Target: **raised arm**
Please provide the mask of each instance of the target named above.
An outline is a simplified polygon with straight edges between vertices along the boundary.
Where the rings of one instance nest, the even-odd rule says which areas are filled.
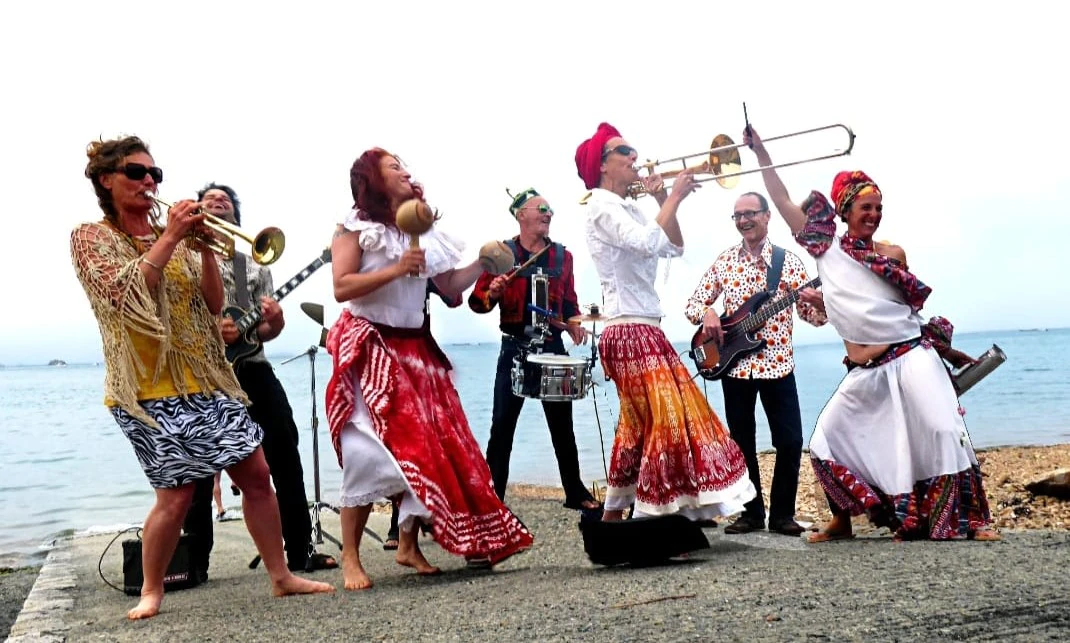
[[[761,173],[768,194],[776,208],[790,228],[793,234],[799,233],[804,227],[807,217],[801,207],[793,203],[786,188],[775,169],[763,169]],[[743,142],[751,148],[755,154],[760,165],[764,167],[771,167],[773,163],[759,135],[752,127],[748,127],[743,133]]]

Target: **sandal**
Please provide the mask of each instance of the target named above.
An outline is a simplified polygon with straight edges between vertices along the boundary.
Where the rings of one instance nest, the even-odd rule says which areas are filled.
[[[1002,536],[997,530],[990,528],[985,528],[968,533],[968,539],[980,542],[993,542],[1002,540]]]
[[[563,504],[564,507],[568,509],[584,511],[597,511],[602,509],[603,507],[602,503],[590,496],[577,500],[566,500]]]
[[[313,552],[308,558],[303,569],[307,572],[312,572],[320,570],[338,569],[338,562],[334,557],[326,554]]]

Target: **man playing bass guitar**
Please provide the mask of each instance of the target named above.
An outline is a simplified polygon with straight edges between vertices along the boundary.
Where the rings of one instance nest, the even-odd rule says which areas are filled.
[[[803,437],[794,369],[792,338],[793,320],[789,302],[796,299],[799,318],[817,327],[827,323],[820,291],[804,286],[808,281],[805,267],[797,255],[772,245],[767,236],[770,214],[765,196],[750,191],[735,202],[732,218],[742,242],[721,253],[704,275],[688,302],[685,314],[694,325],[703,325],[695,339],[713,343],[730,366],[721,379],[726,418],[732,438],[744,453],[751,481],[759,494],[746,504],[745,512],[724,530],[729,534],[740,534],[764,528],[766,517],[756,447],[755,403],[759,394],[769,423],[776,456],[770,499],[768,529],[786,535],[798,535],[804,530],[794,519]],[[753,338],[759,341],[752,350],[734,350],[733,345],[746,339],[735,328],[725,329],[712,304],[723,294],[726,319],[747,305],[752,298],[768,290],[777,291],[764,305],[753,310],[747,317],[761,319],[770,306],[783,308],[753,331]],[[745,326],[745,320],[732,326]]]

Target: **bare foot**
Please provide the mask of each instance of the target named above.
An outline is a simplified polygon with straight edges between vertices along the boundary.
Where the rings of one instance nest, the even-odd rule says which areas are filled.
[[[1000,533],[996,530],[992,528],[985,528],[975,531],[969,538],[972,540],[983,542],[989,542],[1000,541],[1002,538]]]
[[[272,583],[272,594],[277,597],[299,594],[328,593],[334,592],[335,588],[329,584],[315,581],[290,574],[278,581]]]
[[[437,575],[442,573],[441,569],[430,564],[426,559],[420,549],[415,548],[411,551],[403,552],[399,548],[396,558],[396,562],[400,565],[413,568],[417,571],[418,575],[425,576],[430,576]]]
[[[807,541],[813,544],[838,540],[850,539],[854,537],[852,524],[849,516],[838,515],[834,515],[831,521],[826,524],[824,528],[819,531],[808,536]]]
[[[348,556],[343,554],[342,559],[342,563],[344,582],[344,589],[348,591],[370,589],[373,585],[372,581],[363,568],[358,558]]]
[[[127,618],[131,620],[138,620],[150,618],[156,616],[159,612],[163,597],[162,593],[159,594],[153,593],[142,595],[137,606],[128,611]]]

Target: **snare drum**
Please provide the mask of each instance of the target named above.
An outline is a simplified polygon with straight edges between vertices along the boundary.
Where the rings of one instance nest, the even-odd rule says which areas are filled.
[[[570,401],[584,398],[591,383],[590,365],[586,359],[556,354],[532,354],[520,355],[514,358],[511,372],[512,390],[515,395],[547,401]]]

